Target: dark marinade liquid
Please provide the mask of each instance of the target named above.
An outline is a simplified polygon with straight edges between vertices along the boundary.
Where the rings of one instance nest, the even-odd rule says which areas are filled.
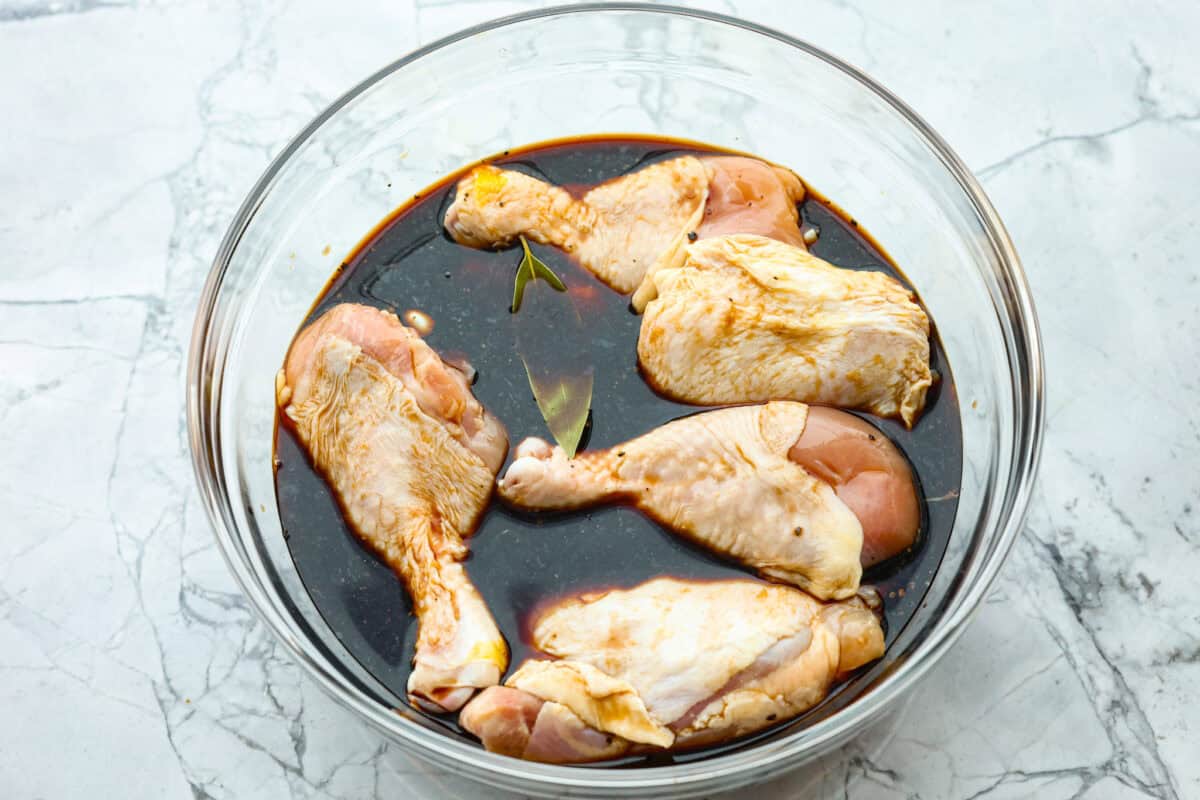
[[[550,439],[515,348],[509,305],[521,248],[489,253],[457,245],[442,230],[443,213],[452,200],[459,172],[418,196],[384,221],[341,267],[303,325],[340,302],[369,303],[398,313],[417,308],[432,316],[435,328],[425,340],[444,357],[463,356],[479,371],[473,392],[508,428],[511,450],[527,435]],[[669,533],[633,508],[616,505],[569,513],[528,514],[511,511],[493,499],[470,543],[469,574],[488,604],[511,649],[510,671],[534,653],[527,643],[526,621],[537,606],[559,596],[605,587],[630,587],[663,574],[693,580],[756,579],[751,573]],[[276,432],[276,487],[282,527],[300,578],[327,624],[367,671],[394,693],[393,704],[403,708],[417,628],[405,589],[393,571],[362,545],[341,516],[339,505],[282,416]],[[931,350],[932,367],[942,378],[930,391],[925,412],[911,432],[897,422],[863,415],[893,440],[914,466],[923,496],[922,530],[915,550],[866,572],[863,583],[876,585],[884,600],[885,628],[889,647],[919,606],[944,553],[954,520],[961,477],[961,428],[954,380],[935,332]],[[592,339],[595,379],[588,447],[607,448],[702,409],[657,397],[638,374],[636,348],[641,317],[631,312],[628,297],[615,293],[556,248],[530,246],[566,283]],[[570,188],[583,188],[683,153],[723,152],[689,142],[609,137],[555,142],[505,154],[491,161]],[[820,235],[810,249],[816,255],[842,268],[883,270],[909,285],[883,251],[849,218],[811,190],[800,207],[803,226],[815,227]],[[853,677],[832,691],[826,701],[798,718],[737,741],[690,752],[628,758],[605,766],[681,763],[780,735],[825,714],[857,693]],[[474,741],[450,716],[428,716],[449,733]]]

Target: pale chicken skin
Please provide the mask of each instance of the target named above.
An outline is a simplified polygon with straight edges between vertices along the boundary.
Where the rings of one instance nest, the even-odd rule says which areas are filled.
[[[637,348],[640,366],[649,382],[666,397],[701,406],[783,399],[864,410],[882,417],[898,417],[911,428],[922,411],[932,379],[929,363],[929,319],[907,289],[885,273],[840,269],[795,246],[760,236],[739,234],[705,239],[687,246],[682,264],[654,273],[655,298],[645,308]]]
[[[838,677],[878,658],[884,651],[884,634],[876,614],[859,598],[826,604],[792,588],[743,580],[696,583],[661,577],[635,587],[569,598],[545,609],[531,622],[532,645],[552,658],[526,661],[502,686],[485,690],[464,709],[459,721],[490,750],[525,759],[562,763],[598,761],[629,753],[693,747],[729,740],[795,716],[820,702]]]
[[[804,430],[809,409],[791,401],[713,410],[673,421],[629,442],[604,451],[586,451],[569,460],[563,451],[539,439],[527,439],[517,448],[514,460],[498,484],[500,497],[513,506],[535,510],[568,509],[615,501],[631,502],[669,529],[751,567],[767,577],[799,586],[823,599],[854,596],[861,576],[862,525],[830,484],[815,477],[788,456]]]
[[[698,229],[707,195],[708,172],[698,159],[688,156],[658,163],[595,187],[577,201],[565,190],[519,172],[486,165],[478,167],[459,182],[455,199],[445,215],[445,228],[458,243],[478,248],[506,246],[522,235],[540,243],[555,246],[575,256],[594,275],[619,293],[629,293],[638,287],[647,271],[654,271],[661,264],[677,263],[688,232]]]
[[[801,180],[788,170],[751,158],[736,156],[683,156],[654,164],[594,187],[578,200],[562,189],[517,171],[482,165],[458,182],[455,200],[445,214],[445,228],[458,243],[478,248],[506,246],[522,235],[541,243],[555,246],[577,257],[581,264],[617,292],[635,292],[632,305],[640,311],[651,297],[649,277],[657,271],[680,263],[688,241],[735,231],[767,235],[803,247],[796,204],[805,196]]]
[[[412,598],[419,629],[408,692],[413,703],[435,712],[458,710],[478,688],[496,685],[508,665],[507,645],[461,563],[468,553],[464,538],[472,532],[491,495],[494,477],[507,454],[507,436],[502,425],[477,402],[462,371],[445,364],[431,348],[392,314],[368,306],[344,304],[330,310],[296,337],[277,382],[277,401],[319,471],[337,495],[349,523],[360,538],[400,575]]]

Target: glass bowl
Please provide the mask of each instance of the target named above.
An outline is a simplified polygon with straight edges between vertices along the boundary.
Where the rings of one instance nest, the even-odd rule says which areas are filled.
[[[321,687],[410,752],[496,787],[544,796],[683,797],[761,781],[811,760],[865,729],[901,699],[958,638],[988,589],[1021,527],[1038,458],[1043,419],[1043,366],[1034,310],[1016,253],[997,215],[975,179],[939,136],[904,104],[861,72],[806,43],[733,18],[684,9],[625,4],[575,6],[537,11],[481,25],[422,48],[367,78],[314,120],[276,159],[245,200],[220,247],[200,302],[190,353],[188,399],[189,434],[197,479],[219,543],[235,577],[265,623]],[[395,207],[454,169],[512,146],[588,133],[635,133],[686,138],[753,153],[788,166],[862,222],[913,281],[936,322],[956,378],[963,416],[964,471],[957,520],[946,557],[920,610],[867,677],[867,691],[804,728],[733,752],[692,763],[634,769],[551,766],[505,758],[439,732],[421,716],[399,708],[345,650],[322,620],[297,578],[277,516],[272,467],[274,377],[297,326],[342,258]]]

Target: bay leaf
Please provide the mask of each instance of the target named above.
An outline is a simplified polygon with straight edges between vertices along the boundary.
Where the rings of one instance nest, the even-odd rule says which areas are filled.
[[[519,312],[512,315],[517,351],[524,367],[535,400],[552,436],[570,458],[576,453],[587,425],[594,386],[594,364],[591,352],[589,332],[585,330],[579,313],[561,280],[526,248],[526,257],[518,271],[518,281],[528,259],[532,259],[518,293],[514,292],[514,306]]]

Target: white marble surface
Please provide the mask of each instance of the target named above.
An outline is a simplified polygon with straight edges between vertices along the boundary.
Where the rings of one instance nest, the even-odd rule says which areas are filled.
[[[185,353],[196,298],[219,239],[244,193],[285,141],[332,98],[374,69],[418,44],[483,19],[538,5],[534,2],[425,0],[130,4],[92,0],[0,0],[0,591],[0,794],[7,798],[128,797],[494,797],[409,758],[324,697],[264,632],[228,577],[193,489],[183,412]],[[774,783],[756,797],[954,798],[1200,797],[1200,613],[1194,581],[1200,570],[1200,355],[1200,269],[1194,259],[1200,244],[1200,6],[1184,3],[977,3],[736,0],[706,4],[804,36],[872,72],[931,120],[982,178],[1023,255],[1041,315],[1049,372],[1048,437],[1030,521],[988,602],[957,648],[937,667],[892,728],[871,734],[816,769]]]

